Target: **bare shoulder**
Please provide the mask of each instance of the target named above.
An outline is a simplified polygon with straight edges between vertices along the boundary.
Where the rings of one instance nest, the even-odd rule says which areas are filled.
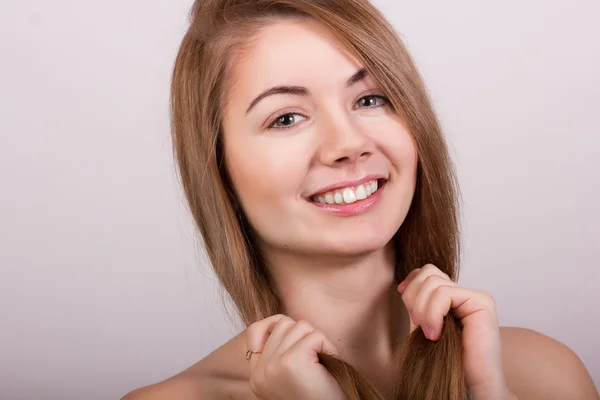
[[[519,399],[565,399],[596,400],[600,398],[589,373],[580,359],[570,348],[558,341],[533,330],[521,328],[507,327],[500,327],[501,335],[504,371],[508,387]]]
[[[242,343],[244,339],[242,333],[220,347],[194,365],[174,376],[164,381],[134,390],[123,397],[121,400],[175,400],[232,399],[255,399],[249,387],[248,380],[247,362],[244,358],[243,347]]]
[[[168,399],[195,400],[212,398],[212,385],[210,381],[201,376],[191,376],[183,372],[162,382],[157,383],[144,387],[136,389],[124,396],[121,400],[164,400]]]

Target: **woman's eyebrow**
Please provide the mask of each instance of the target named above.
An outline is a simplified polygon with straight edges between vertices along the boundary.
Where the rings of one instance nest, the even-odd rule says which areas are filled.
[[[309,96],[310,92],[307,88],[299,86],[278,85],[270,88],[264,91],[255,98],[250,104],[246,112],[247,115],[251,110],[258,102],[266,97],[273,95],[280,94],[289,94],[301,96]],[[368,71],[364,68],[362,68],[351,76],[346,83],[347,88],[365,79],[368,75]]]

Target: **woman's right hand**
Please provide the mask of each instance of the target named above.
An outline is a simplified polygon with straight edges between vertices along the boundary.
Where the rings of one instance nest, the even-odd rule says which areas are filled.
[[[331,373],[319,362],[318,353],[325,353],[333,355],[337,354],[336,349],[323,333],[315,329],[306,321],[296,321],[284,315],[277,314],[251,324],[247,329],[246,334],[247,348],[254,352],[250,358],[250,386],[254,394],[261,400],[346,400],[346,396]]]

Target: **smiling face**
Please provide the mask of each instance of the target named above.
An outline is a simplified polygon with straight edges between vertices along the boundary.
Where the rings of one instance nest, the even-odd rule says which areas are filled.
[[[305,254],[350,255],[381,249],[391,240],[407,214],[415,189],[417,157],[412,138],[399,117],[388,104],[382,90],[354,56],[348,53],[324,26],[315,21],[307,20],[285,20],[263,27],[242,56],[236,59],[230,76],[231,88],[228,94],[229,102],[223,113],[223,134],[226,163],[239,201],[248,219],[256,232],[263,250],[276,249]]]

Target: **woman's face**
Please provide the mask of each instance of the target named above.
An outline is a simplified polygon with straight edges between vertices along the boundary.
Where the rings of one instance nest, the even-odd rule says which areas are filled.
[[[237,196],[248,219],[257,233],[264,250],[275,249],[307,254],[350,255],[380,249],[390,241],[407,214],[415,188],[417,156],[410,134],[384,98],[382,90],[370,75],[360,73],[362,66],[334,38],[327,28],[315,21],[287,20],[263,28],[242,57],[236,58],[230,79],[232,87],[228,95],[229,101],[223,116],[223,130],[226,161]]]

